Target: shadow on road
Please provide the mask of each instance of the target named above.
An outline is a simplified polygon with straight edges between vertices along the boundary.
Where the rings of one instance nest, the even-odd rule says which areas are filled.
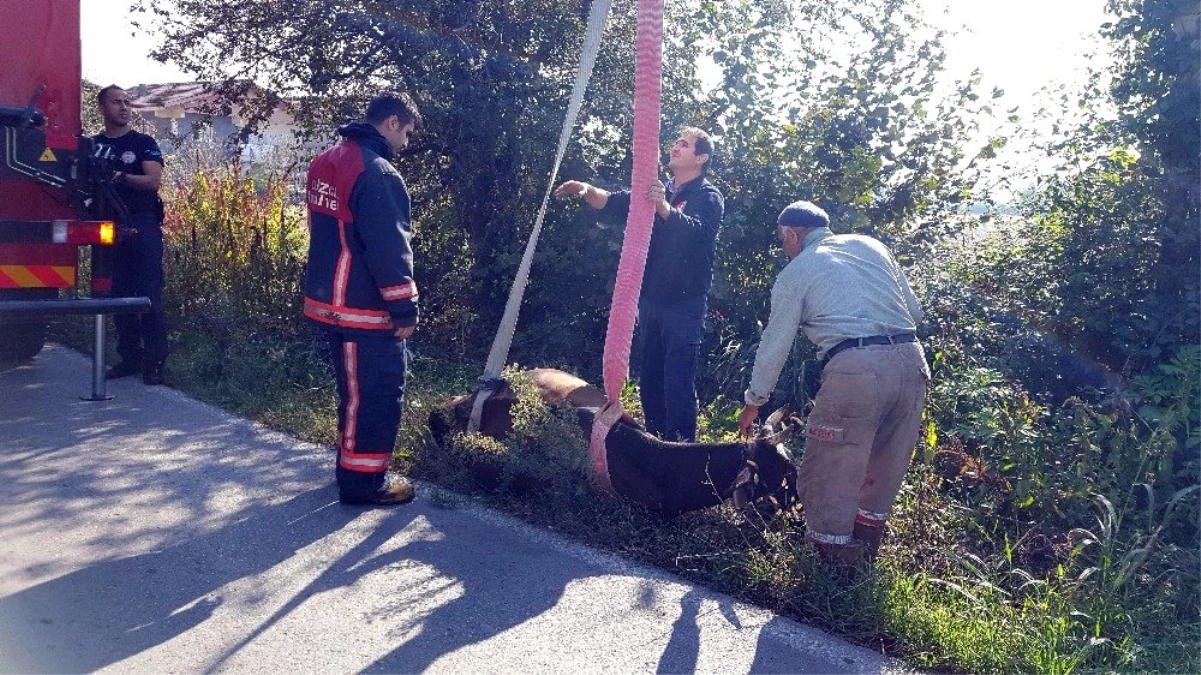
[[[258,508],[217,532],[149,553],[98,563],[0,599],[0,632],[6,647],[0,655],[0,670],[7,672],[82,672],[98,670],[182,634],[206,620],[223,601],[219,589],[230,582],[267,570],[294,555],[296,551],[328,535],[348,523],[347,513],[337,505],[333,487],[309,491],[280,504]],[[399,530],[408,522],[394,519],[385,521],[387,531]],[[351,583],[355,575],[342,569],[338,583]]]
[[[245,587],[304,548],[344,528],[357,514],[337,504],[335,487],[311,488],[330,477],[328,452],[298,449],[292,439],[276,437],[169,391],[117,385],[118,399],[99,404],[81,402],[64,391],[76,358],[50,352],[29,365],[5,373],[0,384],[11,404],[0,410],[0,528],[22,566],[2,569],[15,592],[0,598],[0,672],[79,672],[99,670],[184,635],[210,618],[224,602],[246,602]],[[488,639],[555,606],[569,581],[581,575],[579,566],[544,566],[545,547],[508,535],[502,551],[493,551],[492,532],[464,533],[463,514],[418,506],[389,513],[329,559],[316,560],[317,576],[266,618],[256,621],[215,653],[192,653],[197,663],[238,667],[234,660],[246,647],[320,593],[346,587],[387,567],[422,566],[429,577],[398,575],[368,582],[380,600],[371,607],[349,606],[335,594],[318,600],[350,622],[377,621],[388,627],[388,639],[366,658],[396,648],[367,667],[374,671],[417,671],[459,647]],[[433,536],[397,546],[395,536],[419,518]],[[53,550],[56,540],[73,549],[60,555]],[[184,639],[205,639],[215,627]],[[114,559],[123,552],[145,552]]]
[[[673,625],[671,636],[659,661],[656,672],[662,674],[695,673],[700,647],[700,628],[697,620],[699,616],[702,598],[696,590],[690,590],[681,599],[681,613]]]
[[[414,629],[417,634],[364,669],[368,673],[422,672],[442,656],[500,634],[548,611],[558,603],[569,583],[581,577],[579,566],[540,565],[546,554],[544,546],[522,539],[506,538],[504,548],[493,551],[466,549],[451,536],[440,541],[417,541],[395,552],[395,557],[433,566],[443,575],[457,580],[461,586],[461,596],[432,609]],[[446,521],[455,516],[452,511],[432,511],[427,513],[432,525],[439,530],[454,530]]]

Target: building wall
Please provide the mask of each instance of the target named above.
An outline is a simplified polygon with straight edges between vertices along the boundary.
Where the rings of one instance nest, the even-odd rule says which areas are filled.
[[[235,136],[242,128],[232,116],[213,116],[191,111],[144,109],[141,112],[146,132],[154,136],[164,150],[169,151],[179,144],[190,139],[207,138],[224,143]],[[242,160],[253,162],[267,159],[276,154],[293,150],[298,144],[299,127],[295,125],[290,115],[281,110],[276,110],[257,134],[241,145],[240,151]]]

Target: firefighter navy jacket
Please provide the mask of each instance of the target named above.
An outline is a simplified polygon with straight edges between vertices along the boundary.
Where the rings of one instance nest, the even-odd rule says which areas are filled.
[[[403,179],[389,161],[392,153],[384,138],[370,124],[356,123],[338,128],[341,141],[318,156],[311,164],[306,183],[310,236],[309,256],[304,279],[304,315],[323,327],[346,333],[376,334],[414,325],[418,322],[418,292],[413,278],[410,197]]]

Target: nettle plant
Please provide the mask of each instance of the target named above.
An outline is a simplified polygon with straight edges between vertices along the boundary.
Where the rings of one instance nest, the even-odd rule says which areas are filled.
[[[1167,444],[1171,445],[1179,462],[1161,466],[1159,472],[1161,476],[1196,483],[1198,478],[1197,448],[1201,446],[1201,346],[1186,345],[1179,348],[1174,357],[1156,369],[1135,378],[1128,399],[1144,428]]]

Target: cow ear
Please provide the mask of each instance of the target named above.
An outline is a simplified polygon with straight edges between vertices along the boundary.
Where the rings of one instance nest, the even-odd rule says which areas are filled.
[[[744,468],[740,472],[737,477],[734,484],[734,488],[731,494],[731,500],[735,508],[742,509],[747,505],[752,502],[754,483],[751,473],[749,469]]]

